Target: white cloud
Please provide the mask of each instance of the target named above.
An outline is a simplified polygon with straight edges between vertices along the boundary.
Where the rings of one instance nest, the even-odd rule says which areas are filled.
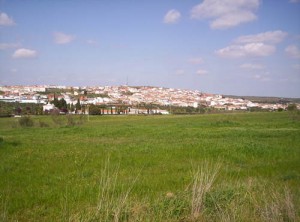
[[[251,78],[261,81],[266,82],[272,80],[268,77],[269,75],[269,73],[264,73],[266,74],[256,74]]]
[[[245,11],[239,11],[232,14],[228,14],[218,18],[213,21],[212,21],[210,25],[212,29],[224,29],[232,27],[237,26],[242,23],[248,22],[256,19],[256,17],[253,13]]]
[[[94,40],[90,39],[86,41],[87,44],[92,45],[98,45],[98,42]]]
[[[204,0],[202,3],[192,8],[191,13],[191,18],[196,19],[211,19],[210,26],[213,29],[225,29],[237,26],[243,23],[250,22],[256,19],[257,17],[254,12],[259,6],[260,0]]]
[[[300,1],[300,0],[290,0],[290,3],[299,3]]]
[[[240,68],[252,70],[260,70],[265,68],[264,66],[260,64],[246,63],[241,65],[240,64]]]
[[[20,47],[20,44],[18,43],[0,43],[0,50],[4,50],[14,48]]]
[[[208,71],[206,70],[200,69],[196,71],[196,74],[200,75],[204,75],[208,73]]]
[[[171,10],[170,9],[164,17],[164,18],[163,22],[167,24],[172,24],[176,23],[180,20],[181,16],[181,13],[178,11],[174,9]]]
[[[203,63],[203,59],[200,57],[193,57],[195,58],[190,58],[188,61],[189,63],[197,65],[198,64],[199,64]]]
[[[289,34],[280,30],[270,31],[262,33],[251,35],[247,35],[241,36],[235,39],[233,44],[221,49],[216,51],[217,54],[222,57],[234,58],[247,57],[260,57],[269,56],[273,54],[276,50],[275,45],[283,41],[283,39]]]
[[[298,46],[294,45],[290,45],[285,48],[285,52],[291,57],[296,58],[300,58],[300,50]]]
[[[235,41],[237,43],[248,43],[259,42],[271,44],[276,44],[282,41],[287,35],[287,33],[280,30],[275,30],[277,31],[270,31],[253,35],[247,35],[238,37]]]
[[[35,58],[37,55],[37,51],[23,48],[19,48],[21,49],[17,49],[13,54],[12,57],[16,59],[21,58]]]
[[[177,69],[179,70],[176,70],[175,74],[178,75],[184,75],[185,74],[185,70],[181,69]]]
[[[262,43],[247,43],[249,44],[241,45],[231,45],[222,49],[216,51],[217,55],[222,56],[220,57],[232,58],[251,57],[261,57],[268,56],[274,53],[276,49],[275,46]]]
[[[12,18],[10,18],[7,14],[2,12],[1,14],[0,12],[0,25],[5,26],[10,26],[15,25],[15,23]]]
[[[61,32],[56,32],[53,34],[54,38],[54,42],[57,44],[65,44],[69,43],[75,39],[75,36],[66,34]]]

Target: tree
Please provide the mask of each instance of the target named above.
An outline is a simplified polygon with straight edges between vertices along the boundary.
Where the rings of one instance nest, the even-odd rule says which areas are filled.
[[[78,99],[76,105],[75,104],[76,111],[81,110],[81,106],[79,98]]]
[[[26,111],[24,112],[28,115],[31,114],[31,107],[27,106],[26,107]]]
[[[70,111],[73,112],[75,109],[73,103],[71,103],[70,107]]]
[[[66,110],[67,108],[67,104],[64,98],[62,98],[59,100],[55,97],[53,101],[50,102],[56,107],[61,110]]]
[[[15,112],[17,115],[21,115],[22,111],[22,108],[21,107],[17,107],[15,110]]]
[[[101,111],[100,108],[92,104],[89,106],[89,114],[92,115],[101,115]]]
[[[54,100],[50,102],[52,104],[56,107],[58,108],[59,104],[59,102],[57,98],[55,97],[54,96]]]
[[[296,111],[297,109],[297,105],[295,104],[289,104],[287,108],[288,111]]]
[[[63,98],[59,100],[58,104],[58,108],[61,110],[67,110],[67,104],[64,98]]]
[[[43,113],[43,106],[39,105],[38,105],[35,110],[37,116],[38,115],[42,115]]]

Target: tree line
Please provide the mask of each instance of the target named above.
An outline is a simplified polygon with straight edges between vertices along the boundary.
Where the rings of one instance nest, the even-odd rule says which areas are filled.
[[[88,113],[91,115],[114,114],[127,114],[130,109],[127,105],[121,104],[99,105],[89,104],[91,105],[81,105],[79,98],[76,104],[67,104],[64,98],[60,99],[54,98],[50,103],[56,107],[56,112],[65,113]],[[14,102],[12,103],[0,101],[0,117],[6,117],[14,115],[37,115],[50,114],[52,111],[43,112],[43,104],[27,103],[22,103]],[[142,109],[146,109],[148,114],[152,114],[152,110],[159,109],[168,110],[172,114],[197,114],[210,113],[225,112],[214,108],[202,106],[197,108],[191,107],[164,106],[157,105],[141,103],[136,106],[137,108]],[[287,106],[287,111],[293,111],[297,110],[296,104],[292,103]],[[259,112],[260,111],[267,111],[260,108],[255,107],[248,110],[249,111]],[[277,111],[283,111],[282,109]]]

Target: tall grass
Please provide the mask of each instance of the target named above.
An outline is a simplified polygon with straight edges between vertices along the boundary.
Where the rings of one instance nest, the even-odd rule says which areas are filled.
[[[213,184],[220,169],[221,166],[218,162],[216,165],[212,165],[212,164],[208,162],[204,162],[202,166],[198,167],[196,171],[193,175],[192,189],[191,206],[191,216],[196,219],[201,217],[201,215],[203,215],[205,209],[204,208],[204,202],[207,194],[210,190],[211,189]]]
[[[120,171],[120,165],[113,167],[110,163],[110,159],[108,158],[103,167],[100,174],[100,178],[97,184],[98,188],[96,195],[97,199],[96,204],[90,206],[86,209],[80,210],[69,217],[69,220],[74,221],[108,221],[115,222],[126,221],[130,221],[131,205],[131,201],[129,200],[129,196],[139,176],[140,175],[135,175],[135,179],[132,180],[129,185],[125,186],[121,184],[118,179]]]
[[[106,163],[104,168],[101,173],[101,178],[99,182],[98,201],[96,208],[96,211],[94,217],[102,221],[110,221],[119,222],[122,217],[126,218],[126,214],[122,216],[123,211],[127,206],[128,196],[131,190],[131,187],[125,191],[119,191],[115,188],[117,187],[118,171],[119,166],[113,171],[110,169],[109,160]]]
[[[291,221],[297,221],[297,216],[296,214],[294,202],[289,189],[285,187],[280,189],[272,187],[268,187],[268,188],[265,187],[260,194],[260,197],[257,197],[258,201],[261,201],[261,206],[257,207],[256,211],[257,211],[260,217],[263,221],[274,221],[278,222]],[[268,189],[269,190],[264,190],[264,189]]]
[[[98,196],[96,205],[89,208],[87,212],[81,210],[77,213],[69,217],[67,221],[104,221],[111,222],[130,221],[141,222],[169,221],[188,222],[207,221],[236,222],[241,221],[288,222],[297,222],[299,218],[290,190],[286,187],[278,187],[263,180],[249,181],[249,183],[245,184],[239,182],[229,188],[225,185],[216,183],[217,176],[221,170],[221,164],[206,161],[197,167],[190,178],[190,184],[186,190],[177,191],[176,193],[167,192],[164,196],[154,200],[147,199],[141,200],[135,198],[131,196],[131,191],[136,181],[135,179],[127,189],[117,189],[120,185],[118,179],[119,167],[112,169],[108,160],[101,172],[101,178],[99,182]]]

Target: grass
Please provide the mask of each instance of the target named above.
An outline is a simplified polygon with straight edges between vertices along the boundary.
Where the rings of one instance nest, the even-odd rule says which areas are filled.
[[[281,113],[250,113],[183,116],[91,116],[89,121],[79,125],[67,124],[71,121],[60,116],[62,124],[58,124],[47,116],[33,117],[34,127],[19,127],[16,118],[0,118],[0,221],[158,221],[298,221],[300,211],[300,122],[290,117],[286,111]]]

